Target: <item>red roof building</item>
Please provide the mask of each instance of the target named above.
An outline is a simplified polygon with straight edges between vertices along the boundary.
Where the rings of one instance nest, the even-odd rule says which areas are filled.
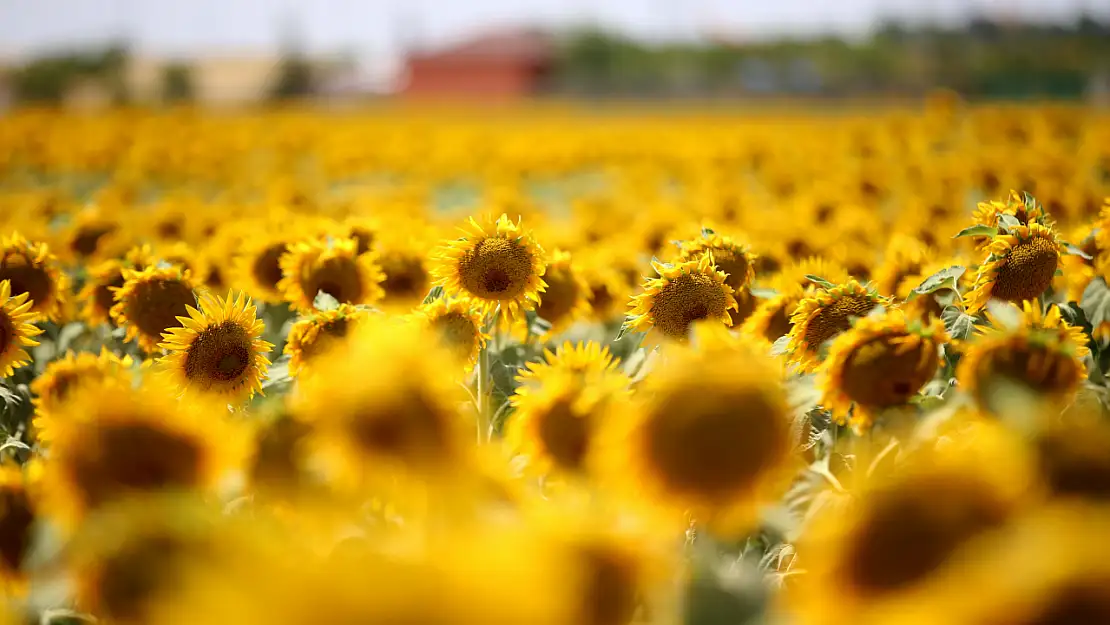
[[[401,91],[404,97],[426,99],[485,99],[500,100],[525,98],[541,93],[554,65],[554,50],[550,38],[542,32],[525,29],[488,34],[437,51],[411,54],[406,60],[407,78]]]

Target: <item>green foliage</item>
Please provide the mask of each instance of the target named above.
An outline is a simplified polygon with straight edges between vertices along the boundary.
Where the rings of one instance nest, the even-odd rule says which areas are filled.
[[[920,295],[930,294],[943,289],[949,289],[958,292],[958,281],[966,271],[965,267],[957,265],[941,270],[925,279],[920,285],[912,290],[908,299],[911,300]]]
[[[992,227],[980,224],[968,227],[957,233],[953,238],[959,238],[973,236],[987,236],[992,237],[997,235],[997,229]]]
[[[195,97],[195,88],[191,66],[183,63],[172,63],[165,66],[162,71],[162,100],[170,103],[191,102]]]
[[[270,95],[271,99],[280,100],[301,98],[309,95],[313,92],[314,82],[314,70],[310,62],[298,54],[287,54],[280,64],[277,78],[271,89]]]

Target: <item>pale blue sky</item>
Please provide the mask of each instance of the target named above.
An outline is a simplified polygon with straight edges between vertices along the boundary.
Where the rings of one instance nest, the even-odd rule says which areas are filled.
[[[882,15],[951,22],[978,10],[992,14],[1063,20],[1073,18],[1083,7],[1110,16],[1109,0],[302,0],[0,0],[0,55],[10,56],[98,43],[125,35],[139,52],[159,55],[267,51],[278,48],[283,23],[294,22],[306,47],[313,51],[349,50],[361,57],[395,53],[405,42],[433,45],[490,27],[527,24],[556,26],[592,22],[623,29],[639,36],[654,38],[691,38],[714,31],[748,37],[785,32],[809,33],[818,31],[863,32]]]

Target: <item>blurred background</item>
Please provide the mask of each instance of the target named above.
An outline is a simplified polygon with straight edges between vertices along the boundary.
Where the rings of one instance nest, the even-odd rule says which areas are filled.
[[[22,103],[59,103],[79,107],[192,101],[208,106],[242,106],[282,98],[309,98],[338,103],[385,99],[466,99],[483,101],[575,97],[625,99],[904,98],[946,87],[972,99],[1052,98],[1106,102],[1110,97],[1110,3],[1105,0],[843,0],[831,3],[820,0],[604,0],[304,0],[0,0],[0,108]]]

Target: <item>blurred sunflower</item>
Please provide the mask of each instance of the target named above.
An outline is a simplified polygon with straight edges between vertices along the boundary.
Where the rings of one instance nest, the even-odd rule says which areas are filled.
[[[976,400],[980,408],[996,414],[1015,386],[1032,394],[1029,399],[1062,405],[1075,395],[1087,374],[1083,359],[1089,352],[1086,336],[1081,329],[1070,326],[1061,319],[1058,307],[1052,306],[1047,314],[1042,312],[1038,302],[1025,302],[1017,326],[1011,327],[989,315],[992,327],[980,329],[980,334],[968,344],[956,372],[959,385]]]
[[[629,316],[626,322],[628,328],[635,331],[647,332],[654,328],[667,338],[683,341],[688,337],[691,324],[704,320],[715,320],[728,327],[732,323],[729,311],[738,308],[732,289],[725,282],[726,274],[714,268],[707,255],[699,259],[672,265],[652,262],[659,278],[647,278],[642,287],[642,292],[631,299]]]
[[[381,286],[384,276],[373,252],[356,256],[356,240],[314,239],[293,245],[281,260],[281,268],[284,276],[278,284],[286,299],[295,310],[306,312],[314,310],[314,300],[319,292],[323,292],[335,298],[338,302],[356,305],[370,305],[379,302],[384,294]]]
[[[545,348],[542,360],[526,363],[522,369],[518,370],[517,379],[525,385],[549,377],[554,377],[558,371],[588,378],[603,376],[617,371],[618,363],[611,353],[609,347],[592,341],[574,343],[566,341],[555,349]],[[527,393],[527,387],[517,389],[518,394]]]
[[[814,276],[835,284],[841,284],[849,281],[852,277],[847,269],[838,263],[819,257],[812,257],[788,263],[767,280],[769,287],[781,294],[815,290],[817,286],[808,276]]]
[[[882,294],[894,297],[904,297],[903,292],[904,282],[921,274],[925,265],[935,257],[936,253],[914,237],[896,234],[891,238],[884,255],[883,261],[875,272],[874,277],[876,290]],[[919,283],[908,288],[916,287]]]
[[[793,312],[804,297],[804,292],[797,290],[790,294],[780,294],[766,300],[762,300],[741,327],[742,332],[753,337],[760,337],[772,343],[781,337],[789,334],[793,326],[791,322],[791,316]]]
[[[421,303],[430,288],[431,278],[427,258],[426,246],[419,240],[398,236],[379,241],[374,247],[377,262],[384,276],[380,286],[384,293],[382,304],[389,308],[407,311]]]
[[[1059,264],[1061,246],[1054,231],[1049,227],[1034,223],[1028,226],[1017,226],[1009,229],[1008,233],[996,235],[987,246],[988,254],[980,266],[974,288],[967,296],[967,311],[972,312],[980,311],[993,298],[1015,303],[1035,299],[1050,287]]]
[[[310,426],[290,414],[283,401],[278,401],[275,407],[267,411],[255,422],[252,452],[246,462],[246,477],[254,491],[267,495],[287,496],[296,493],[309,484],[308,445],[312,430]]]
[[[468,299],[459,299],[445,296],[436,299],[417,308],[415,312],[416,318],[440,338],[441,344],[463,362],[467,370],[473,368],[477,362],[481,350],[491,338],[484,330],[484,322],[481,309]]]
[[[600,423],[615,411],[613,406],[626,398],[630,381],[624,374],[610,369],[602,369],[592,376],[581,375],[567,369],[551,368],[541,375],[520,378],[524,392],[510,396],[510,403],[514,410],[508,422],[506,437],[509,447],[515,452],[526,457],[530,468],[541,475],[553,474],[563,476],[583,477],[590,474],[591,448],[595,446]]]
[[[853,280],[818,290],[801,301],[791,316],[790,342],[788,348],[788,361],[804,372],[814,372],[821,359],[821,350],[824,343],[851,328],[852,318],[862,318],[878,306],[886,306],[890,300]]]
[[[8,599],[21,595],[26,589],[27,580],[22,565],[31,551],[34,541],[34,532],[36,521],[36,503],[27,488],[27,478],[20,468],[12,466],[0,466],[0,595]]]
[[[1032,497],[1033,469],[1020,444],[1009,439],[1007,434],[986,428],[972,439],[941,450],[920,452],[890,474],[878,474],[861,486],[854,500],[824,507],[797,548],[807,572],[790,591],[788,607],[801,625],[828,625],[850,623],[864,625],[889,623],[892,615],[911,615],[924,608],[935,607],[920,594],[949,563],[960,563],[959,554],[977,538],[1002,529],[1026,507]],[[931,602],[943,601],[946,597],[936,596]]]
[[[514,320],[522,316],[523,311],[532,309],[539,303],[541,294],[547,286],[543,279],[546,267],[543,250],[519,224],[514,224],[503,214],[496,222],[484,228],[471,218],[469,227],[463,229],[464,236],[443,245],[433,258],[435,264],[433,274],[449,294],[471,298],[488,314],[499,308],[505,321]]]
[[[249,230],[251,234],[243,237],[241,248],[234,258],[233,271],[234,280],[237,285],[257,300],[270,304],[284,301],[284,294],[278,286],[283,277],[281,259],[290,249],[293,237],[288,230],[278,233],[264,227]],[[252,227],[243,224],[243,229]]]
[[[17,232],[0,238],[0,281],[9,281],[11,293],[18,296],[26,293],[32,304],[30,311],[52,321],[58,320],[63,312],[66,295],[69,291],[69,281],[67,275],[61,271],[57,260],[45,243],[29,241]]]
[[[124,270],[142,270],[156,262],[149,246],[137,246],[130,249],[122,259],[108,259],[89,268],[87,273],[85,282],[77,296],[83,303],[81,313],[83,319],[90,325],[96,325],[112,323],[110,312],[115,303],[115,292],[125,284]]]
[[[582,275],[589,289],[587,300],[594,319],[601,322],[607,322],[623,314],[624,310],[624,303],[631,288],[621,275],[619,269],[602,261],[600,254],[587,254],[582,267]]]
[[[178,266],[197,278],[207,277],[210,273],[207,264],[208,259],[189,244],[181,241],[162,245],[154,249],[154,256],[159,260],[172,265]]]
[[[168,329],[163,335],[163,342],[157,345],[168,352],[157,361],[162,370],[170,379],[174,388],[183,393],[202,393],[220,397],[232,404],[237,404],[262,392],[262,381],[266,379],[270,362],[266,356],[274,346],[260,338],[265,328],[263,321],[257,318],[256,308],[242,291],[235,297],[230,291],[225,299],[206,293],[200,297],[198,307],[187,306],[187,316],[178,317],[181,326]]]
[[[669,358],[642,383],[634,408],[607,422],[603,452],[598,455],[604,475],[630,489],[635,499],[651,506],[664,522],[685,528],[688,516],[718,533],[731,536],[741,535],[755,523],[760,507],[782,495],[797,467],[791,439],[790,413],[781,383],[780,369],[758,348],[720,328],[705,325],[696,330],[697,350],[687,346],[672,346]]]
[[[69,350],[63,358],[49,362],[41,374],[30,383],[30,390],[34,396],[33,403],[35,412],[33,423],[38,441],[48,442],[52,439],[58,425],[56,421],[59,415],[65,415],[68,402],[78,388],[93,387],[105,384],[131,385],[133,378],[132,368],[133,362],[129,356],[120,357],[103,347],[99,355],[87,352],[75,353]]]
[[[30,363],[31,359],[25,348],[36,346],[40,343],[33,338],[41,334],[42,330],[33,324],[37,316],[32,310],[33,302],[29,301],[27,292],[12,296],[10,282],[4,279],[0,284],[0,378],[10,377],[16,369]]]
[[[1097,419],[1073,420],[1047,423],[1035,433],[1033,442],[1043,478],[1051,495],[1058,498],[1076,498],[1103,503],[1110,503],[1110,429]]]
[[[589,298],[591,291],[578,264],[574,261],[569,253],[556,248],[548,259],[544,279],[547,287],[540,295],[535,311],[538,316],[552,324],[548,335],[554,335],[569,327],[573,322],[590,314]]]
[[[82,264],[98,259],[112,256],[126,248],[127,244],[124,240],[122,225],[117,217],[109,214],[109,211],[96,207],[81,210],[75,215],[63,234],[64,242],[61,252],[75,264]]]
[[[711,263],[719,270],[726,274],[725,282],[737,292],[750,286],[755,276],[755,262],[757,257],[747,246],[728,236],[709,231],[704,231],[701,237],[680,242],[679,258],[684,261],[697,260],[704,256],[708,256]]]
[[[328,351],[348,336],[355,327],[367,318],[368,313],[364,310],[349,304],[340,304],[335,310],[319,311],[294,323],[289,332],[283,352],[290,356],[289,367],[290,374],[296,376],[309,369],[318,357]]]
[[[188,308],[197,304],[196,285],[191,275],[177,267],[169,267],[154,265],[141,270],[123,269],[124,285],[115,291],[115,302],[110,312],[115,323],[125,329],[125,341],[137,340],[141,349],[148,353],[154,353],[166,330],[181,326],[178,317],[189,317]]]
[[[1029,203],[1017,192],[1012,190],[1006,200],[1002,201],[993,200],[978,203],[972,217],[973,224],[991,227],[998,227],[1002,216],[1007,215],[1013,217],[1023,226],[1029,226],[1035,224],[1046,225],[1047,215],[1041,205],[1035,201]]]
[[[835,339],[820,370],[823,376],[819,384],[822,392],[821,404],[830,411],[837,422],[850,424],[857,430],[867,429],[883,409],[904,405],[933,377],[940,365],[939,345],[948,339],[943,323],[935,317],[928,321],[908,319],[902,311],[896,309],[885,312],[882,316],[860,319],[853,327]]]
[[[326,457],[339,463],[338,470],[345,471],[355,479],[367,477],[386,478],[390,469],[401,469],[407,473],[420,476],[456,470],[469,445],[465,422],[459,411],[467,396],[455,377],[444,373],[455,370],[453,357],[419,326],[383,319],[361,324],[358,330],[317,367],[314,375],[304,379],[292,407],[295,414],[304,418],[314,429],[314,437]],[[374,376],[366,378],[365,371],[376,371]],[[351,379],[360,379],[360,384],[350,384]]]
[[[43,493],[46,510],[54,520],[71,528],[90,511],[131,497],[169,492],[204,492],[213,490],[229,470],[238,464],[242,450],[239,433],[220,415],[226,408],[202,401],[178,402],[171,390],[147,380],[139,389],[106,380],[104,384],[76,389],[55,417],[49,462],[43,465]]]

